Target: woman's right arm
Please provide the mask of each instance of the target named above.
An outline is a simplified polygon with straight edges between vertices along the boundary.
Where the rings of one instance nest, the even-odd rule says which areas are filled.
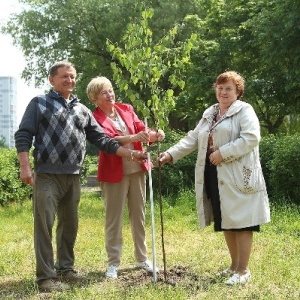
[[[135,134],[133,134],[122,136],[115,136],[114,139],[118,141],[121,145],[125,145],[133,142],[137,142],[148,143],[150,138],[149,133],[145,132],[146,131],[142,131]]]
[[[173,162],[172,161],[172,155],[171,157],[170,153],[166,152],[161,152],[163,153],[160,153],[157,159],[157,162],[161,167],[167,163]]]
[[[160,154],[157,160],[157,162],[162,164],[163,165],[166,163],[170,162],[175,163],[180,159],[188,155],[198,148],[198,143],[199,131],[206,131],[205,126],[204,119],[202,118],[194,129],[189,131],[186,136],[185,136],[163,153]]]

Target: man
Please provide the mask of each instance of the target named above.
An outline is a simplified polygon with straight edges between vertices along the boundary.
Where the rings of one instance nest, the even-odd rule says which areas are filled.
[[[62,61],[54,64],[49,70],[49,81],[52,87],[49,93],[33,98],[27,107],[15,136],[15,142],[20,164],[20,179],[25,183],[33,186],[34,220],[34,243],[36,259],[36,274],[38,287],[41,292],[61,291],[69,286],[61,281],[69,282],[79,279],[78,275],[74,268],[74,247],[78,229],[78,206],[80,198],[80,172],[85,155],[87,139],[105,153],[114,154],[140,162],[147,157],[144,153],[123,148],[117,141],[106,136],[92,115],[89,109],[81,103],[72,93],[76,83],[76,71],[74,65],[68,62]],[[52,243],[52,231],[56,214],[57,216],[56,241],[57,245],[57,260],[55,264]],[[29,151],[34,140],[34,175],[32,172],[29,161]]]

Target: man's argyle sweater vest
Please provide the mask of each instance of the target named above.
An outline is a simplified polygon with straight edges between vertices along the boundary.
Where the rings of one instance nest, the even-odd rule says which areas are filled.
[[[35,132],[34,149],[35,171],[41,173],[74,174],[78,174],[82,166],[85,153],[85,145],[86,141],[85,128],[90,119],[89,112],[87,108],[79,103],[75,97],[68,103],[58,94],[54,90],[49,93],[34,98],[35,103],[36,133]]]

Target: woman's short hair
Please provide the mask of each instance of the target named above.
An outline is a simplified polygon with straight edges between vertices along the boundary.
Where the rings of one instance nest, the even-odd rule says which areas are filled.
[[[88,97],[92,102],[96,99],[103,88],[104,84],[108,83],[111,84],[111,81],[107,78],[103,76],[99,76],[92,79],[87,86],[86,91]]]
[[[241,98],[243,96],[245,87],[245,79],[238,73],[234,71],[227,71],[223,73],[219,74],[214,84],[213,83],[214,90],[217,86],[217,85],[225,83],[231,80],[236,86],[238,97],[239,98]]]

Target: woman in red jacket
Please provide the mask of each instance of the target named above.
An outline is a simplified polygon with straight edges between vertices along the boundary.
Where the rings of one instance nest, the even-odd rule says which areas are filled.
[[[153,267],[151,263],[147,258],[147,251],[145,239],[145,188],[146,174],[148,167],[147,161],[141,164],[136,163],[132,160],[123,159],[115,155],[108,155],[100,150],[98,169],[98,175],[105,204],[106,216],[105,230],[106,240],[106,249],[108,257],[108,268],[106,274],[106,278],[117,278],[118,266],[119,268],[122,245],[122,222],[125,205],[127,201],[135,252],[135,256],[137,263],[137,267],[145,269],[149,272],[153,272]],[[132,105],[115,102],[115,94],[110,80],[105,77],[96,77],[87,85],[87,94],[90,100],[96,105],[96,109],[93,114],[95,118],[102,127],[107,135],[115,139],[125,147],[130,149],[143,151],[142,143],[150,143],[163,140],[165,136],[163,131],[145,130],[145,125],[137,116],[134,111]]]

